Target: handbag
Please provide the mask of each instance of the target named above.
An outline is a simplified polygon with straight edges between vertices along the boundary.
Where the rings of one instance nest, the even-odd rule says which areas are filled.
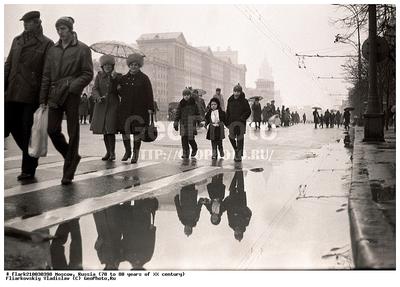
[[[47,130],[48,122],[48,106],[40,106],[34,113],[33,123],[31,131],[31,136],[29,144],[28,151],[29,155],[36,158],[43,157],[47,155],[48,138]]]
[[[156,139],[158,135],[158,131],[156,126],[154,125],[153,114],[150,114],[150,121],[149,125],[146,125],[143,130],[142,139],[143,142],[152,142]]]

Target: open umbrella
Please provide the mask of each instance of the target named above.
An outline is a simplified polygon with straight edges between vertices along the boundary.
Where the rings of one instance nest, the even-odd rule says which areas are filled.
[[[347,107],[343,110],[353,111],[354,109],[354,107]]]
[[[322,110],[322,108],[318,107],[314,106],[316,107],[312,107],[312,109]]]
[[[253,101],[257,99],[260,101],[264,98],[261,96],[254,96],[252,97],[251,97],[247,100],[252,101]]]
[[[195,92],[199,95],[201,95],[201,96],[206,94],[207,92],[205,90],[201,89],[194,89],[193,92]]]
[[[90,47],[92,50],[98,53],[109,55],[120,58],[124,58],[124,59],[128,58],[129,55],[135,53],[139,53],[145,56],[141,51],[125,43],[116,41],[103,41],[92,44]]]

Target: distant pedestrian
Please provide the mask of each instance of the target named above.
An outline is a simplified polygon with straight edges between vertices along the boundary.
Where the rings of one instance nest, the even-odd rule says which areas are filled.
[[[347,131],[349,129],[350,121],[350,117],[351,115],[349,110],[347,109],[346,109],[343,115],[344,119],[344,127]]]
[[[335,115],[335,121],[337,125],[338,129],[340,127],[341,121],[341,115],[340,111],[337,111]]]
[[[183,99],[179,103],[175,116],[174,123],[174,128],[176,131],[180,131],[182,147],[183,151],[182,158],[185,159],[189,158],[190,148],[192,148],[191,157],[195,157],[197,153],[198,148],[195,139],[197,132],[196,124],[199,119],[200,114],[199,113],[198,106],[195,101],[191,96],[191,92],[187,87],[182,91]]]
[[[306,122],[306,115],[304,112],[302,118],[303,116],[303,124],[307,123]]]
[[[93,131],[93,134],[102,134],[106,150],[106,154],[102,158],[103,161],[113,161],[116,157],[115,152],[116,134],[118,130],[118,108],[120,103],[120,99],[118,95],[118,82],[117,78],[123,76],[114,72],[115,61],[114,57],[107,55],[100,56],[100,63],[102,70],[97,74],[92,91],[92,97],[94,98],[95,102],[93,118],[90,129]]]
[[[93,119],[93,115],[94,111],[95,101],[93,95],[91,94],[88,99],[89,101],[89,123],[91,123]]]
[[[144,62],[144,56],[139,53],[135,53],[129,55],[126,61],[129,71],[125,75],[116,78],[120,86],[119,93],[121,100],[118,112],[118,118],[119,130],[122,134],[122,137],[125,149],[125,153],[121,161],[127,161],[131,156],[131,163],[136,164],[139,157],[144,128],[150,124],[150,118],[154,111],[154,101],[152,85],[149,77],[140,70],[143,66]],[[133,135],[133,151],[131,145],[131,135]]]
[[[244,135],[246,131],[246,121],[251,114],[251,109],[240,84],[237,84],[233,89],[233,94],[228,100],[226,115],[226,123],[229,129],[229,138],[235,153],[234,161],[239,162],[242,160],[244,145]]]
[[[212,150],[212,159],[217,159],[218,154],[216,149],[218,149],[221,157],[224,157],[223,143],[222,143],[225,136],[224,129],[224,125],[226,121],[226,116],[225,112],[221,109],[219,101],[217,98],[212,98],[209,103],[210,109],[207,113],[205,117],[205,127],[209,126],[208,127],[206,139],[211,140]]]
[[[159,112],[159,108],[157,102],[158,101],[154,101],[154,121],[157,122],[157,113]]]
[[[325,111],[324,117],[324,121],[327,129],[329,127],[330,119],[330,113],[328,109]]]
[[[221,93],[221,89],[220,88],[216,88],[216,92],[214,96],[213,97],[213,98],[217,98],[219,100],[221,109],[223,111],[225,111],[224,97]]]
[[[253,118],[253,122],[255,122],[256,129],[260,129],[261,122],[261,118],[262,114],[261,105],[259,101],[259,98],[255,98],[255,100],[251,108],[252,110]]]
[[[45,63],[42,80],[40,98],[40,104],[49,104],[48,127],[48,133],[56,149],[61,153],[64,158],[64,162],[63,177],[61,183],[65,185],[71,184],[77,167],[81,158],[79,154],[79,138],[80,134],[79,115],[79,110],[80,96],[83,90],[91,81],[93,77],[93,66],[90,47],[77,40],[77,34],[73,31],[74,19],[71,17],[62,17],[56,21],[56,27],[60,40],[50,49]],[[68,144],[62,132],[62,120],[65,111],[66,116],[69,141]]]
[[[41,85],[42,74],[45,60],[49,50],[54,44],[52,40],[43,35],[43,31],[39,11],[30,11],[23,16],[19,21],[23,21],[24,29],[23,33],[14,38],[4,68],[4,120],[5,138],[11,133],[15,141],[22,152],[22,157],[21,172],[16,179],[23,180],[33,179],[38,165],[38,159],[30,156],[28,152],[28,148],[31,135],[31,130],[33,123],[33,115],[39,105],[39,96]]]
[[[89,112],[89,103],[86,92],[85,94],[84,92],[83,95],[81,97],[79,107],[79,111],[80,123],[82,124],[86,124],[86,120]]]

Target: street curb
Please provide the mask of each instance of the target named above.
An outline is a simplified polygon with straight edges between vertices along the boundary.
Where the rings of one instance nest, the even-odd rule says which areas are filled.
[[[354,144],[353,153],[353,161],[352,176],[349,199],[349,208],[350,230],[352,246],[353,260],[356,269],[396,269],[396,242],[395,237],[384,215],[372,199],[371,187],[369,182],[367,161],[365,159],[365,151],[363,147],[366,143],[362,142],[363,127],[356,127],[351,129],[350,133]]]

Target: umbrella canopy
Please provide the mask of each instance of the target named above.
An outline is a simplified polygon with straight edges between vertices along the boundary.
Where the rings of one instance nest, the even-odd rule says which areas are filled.
[[[253,101],[257,99],[260,101],[264,98],[261,96],[254,96],[252,97],[251,97],[247,100],[252,101]]]
[[[354,109],[354,107],[347,107],[343,110],[353,111]]]
[[[312,107],[312,109],[322,110],[322,108],[318,107]]]
[[[141,51],[125,43],[116,41],[101,41],[103,42],[98,42],[91,45],[90,48],[94,51],[101,54],[110,55],[115,57],[127,59],[130,54],[137,53],[144,55]]]
[[[195,92],[199,95],[201,95],[201,96],[206,94],[207,92],[205,90],[201,89],[194,89],[193,92]]]

